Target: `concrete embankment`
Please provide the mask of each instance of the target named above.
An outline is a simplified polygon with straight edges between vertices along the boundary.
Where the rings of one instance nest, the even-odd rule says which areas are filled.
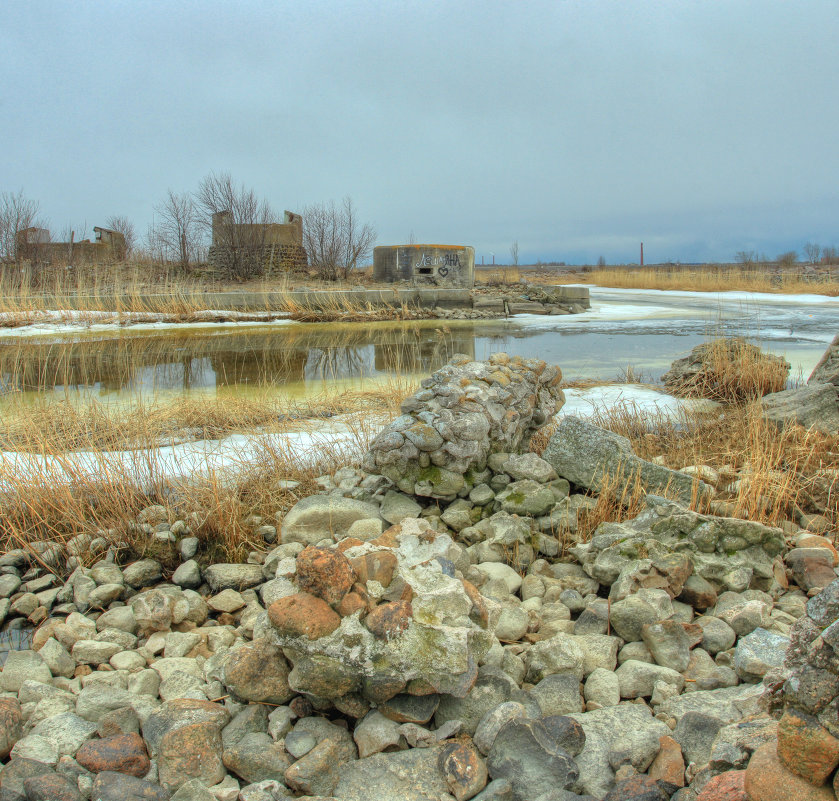
[[[468,289],[440,288],[393,288],[389,289],[354,289],[343,291],[304,290],[287,292],[225,291],[190,295],[187,302],[191,304],[200,301],[211,309],[246,311],[282,310],[297,306],[302,308],[375,307],[399,306],[403,304],[425,308],[470,309],[480,304],[474,302],[472,292]],[[85,295],[43,299],[47,307],[78,309],[102,308],[103,303],[114,306],[114,310],[142,306],[156,308],[171,304],[173,295],[149,293],[110,299]],[[589,309],[589,291],[587,287],[552,287],[551,292],[560,302],[577,304]],[[488,296],[479,296],[483,300]]]

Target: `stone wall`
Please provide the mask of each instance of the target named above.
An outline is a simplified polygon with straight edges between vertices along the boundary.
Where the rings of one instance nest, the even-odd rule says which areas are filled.
[[[246,265],[245,272],[249,274],[261,274],[272,275],[285,272],[305,269],[308,263],[307,254],[302,245],[271,244],[243,247],[238,249],[237,258],[242,259]],[[211,272],[222,273],[229,271],[232,259],[230,248],[224,245],[213,245],[209,248],[208,257],[208,266]]]
[[[283,223],[234,223],[231,211],[221,211],[212,216],[212,242],[208,255],[208,265],[211,271],[223,274],[233,272],[239,275],[265,274],[269,275],[305,269],[309,261],[303,245],[302,217],[298,214],[286,211]]]

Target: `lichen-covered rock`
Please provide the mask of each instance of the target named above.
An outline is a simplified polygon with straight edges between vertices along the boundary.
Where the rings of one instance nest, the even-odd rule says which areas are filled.
[[[364,460],[364,469],[388,477],[404,492],[413,495],[452,500],[462,491],[473,485],[471,474],[484,469],[489,455],[496,452],[515,453],[525,450],[534,431],[552,417],[565,401],[559,386],[561,371],[536,359],[524,360],[499,352],[485,362],[470,361],[467,356],[456,356],[444,367],[422,382],[420,391],[403,401],[401,415],[377,436]]]
[[[812,372],[808,379],[808,383],[831,383],[839,388],[839,334],[837,334],[832,341]]]
[[[316,631],[300,631],[289,625],[278,606],[305,593],[277,600],[268,611],[274,637],[293,666],[288,682],[293,690],[332,699],[357,691],[380,703],[407,688],[407,693],[441,692],[463,697],[477,677],[477,665],[491,645],[496,614],[487,613],[488,600],[472,596],[462,580],[454,576],[453,564],[463,552],[447,535],[438,535],[425,520],[405,519],[376,540],[345,549],[344,557],[368,578],[363,585],[357,580],[350,595],[356,594],[363,605],[346,608],[343,599],[331,609],[321,598],[308,597],[323,604],[333,617],[329,627]]]
[[[790,422],[830,435],[836,435],[839,430],[839,386],[831,383],[809,383],[805,386],[773,393],[762,398],[761,405],[765,418],[780,427]]]
[[[629,484],[637,480],[646,491],[677,498],[688,503],[693,496],[707,495],[710,488],[696,478],[644,460],[636,456],[628,439],[616,433],[600,428],[573,416],[567,416],[562,419],[544,451],[543,458],[553,466],[559,476],[577,485],[599,492],[607,482],[614,481]]]
[[[768,590],[774,578],[773,566],[786,547],[782,530],[751,521],[703,515],[688,510],[679,504],[654,496],[647,496],[645,509],[634,519],[621,523],[602,523],[590,541],[570,549],[587,573],[605,586],[613,587],[623,571],[631,570],[639,587],[660,587],[668,569],[658,570],[656,565],[672,567],[669,562],[660,561],[676,552],[688,557],[694,573],[709,582],[718,590],[732,589],[745,578],[749,588]],[[670,595],[677,588],[670,586]]]
[[[298,542],[307,545],[312,545],[326,539],[338,540],[347,536],[350,528],[355,522],[369,520],[380,521],[379,507],[373,503],[330,495],[316,495],[302,499],[285,514],[281,528],[281,540],[284,544]]]

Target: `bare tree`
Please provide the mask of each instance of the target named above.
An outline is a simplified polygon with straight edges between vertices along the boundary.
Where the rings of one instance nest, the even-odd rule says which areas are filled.
[[[105,227],[122,234],[125,240],[125,256],[129,258],[137,247],[137,237],[134,224],[127,217],[118,215],[112,215],[105,220]]]
[[[202,180],[194,196],[201,226],[213,236],[213,245],[222,249],[225,254],[225,268],[230,277],[241,281],[263,271],[263,251],[267,225],[278,222],[278,217],[265,199],[260,199],[252,189],[236,185],[229,173],[212,173]]]
[[[308,206],[303,211],[304,232],[303,237],[310,265],[315,269],[320,277],[326,280],[346,279],[351,271],[356,268],[359,262],[369,255],[376,241],[377,233],[372,224],[360,222],[352,199],[348,195],[338,207],[334,201]]]
[[[18,231],[31,227],[43,227],[44,223],[38,221],[39,203],[25,197],[22,190],[16,193],[8,192],[0,193],[0,262],[13,262],[16,258],[16,239]]]
[[[148,233],[148,246],[151,252],[162,259],[176,261],[184,270],[188,270],[190,265],[196,259],[200,238],[199,215],[192,197],[189,193],[178,194],[169,189],[165,201],[155,206],[156,218]]]
[[[777,256],[777,261],[780,266],[790,267],[796,264],[799,255],[793,250],[782,253]]]
[[[519,244],[517,240],[515,240],[510,247],[511,263],[514,266],[518,266],[519,262]]]
[[[597,262],[597,266],[601,268],[605,267],[606,265],[606,260],[604,256],[600,255],[598,258]]]
[[[820,258],[821,252],[821,247],[815,243],[807,242],[804,247],[804,252],[809,263],[813,265],[817,264]]]
[[[839,248],[832,246],[825,246],[822,250],[822,261],[826,264],[832,264],[839,263]]]
[[[753,250],[744,250],[742,251],[738,251],[735,255],[736,262],[746,267],[752,266],[757,260],[757,253]]]

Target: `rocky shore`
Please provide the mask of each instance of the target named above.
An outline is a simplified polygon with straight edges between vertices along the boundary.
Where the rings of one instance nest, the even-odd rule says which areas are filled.
[[[266,546],[242,564],[198,564],[199,543],[186,520],[172,519],[164,506],[149,506],[133,524],[178,556],[176,570],[148,557],[122,566],[118,542],[83,535],[64,544],[38,541],[0,556],[0,620],[37,625],[29,650],[11,651],[0,674],[0,801],[157,801],[270,801],[287,798],[403,801],[731,801],[836,800],[839,782],[839,560],[827,519],[814,516],[780,527],[690,510],[691,502],[725,513],[713,495],[726,478],[704,464],[675,471],[637,457],[626,439],[572,417],[559,423],[541,457],[529,451],[531,437],[563,406],[559,368],[497,354],[484,363],[457,356],[402,404],[402,414],[376,438],[361,468],[347,467],[320,479],[322,493],[301,499],[278,524],[257,529]],[[576,530],[607,481],[640,482],[647,494],[641,514],[623,523],[602,522],[589,542],[577,542]]]

